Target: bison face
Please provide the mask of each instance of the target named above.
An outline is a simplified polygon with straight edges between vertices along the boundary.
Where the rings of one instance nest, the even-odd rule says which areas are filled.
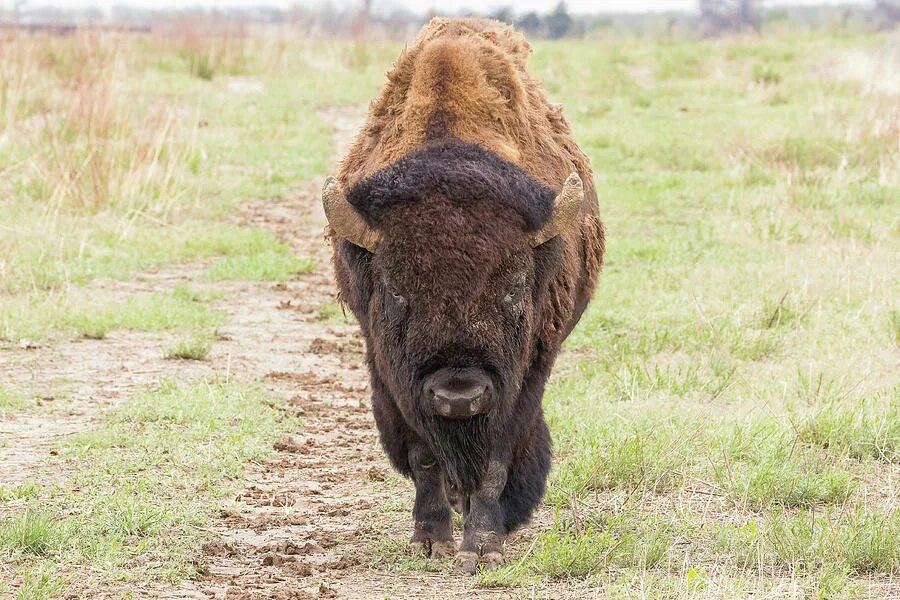
[[[460,419],[505,412],[519,389],[534,335],[535,305],[542,288],[538,282],[533,251],[526,238],[524,219],[513,208],[475,199],[462,203],[439,194],[412,202],[395,204],[380,217],[382,240],[371,261],[372,289],[366,312],[378,372],[386,375],[391,392],[419,419]]]

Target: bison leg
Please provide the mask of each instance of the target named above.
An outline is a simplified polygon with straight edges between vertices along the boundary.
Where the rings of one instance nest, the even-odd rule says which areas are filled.
[[[409,452],[409,460],[416,492],[413,514],[415,522],[414,531],[410,543],[410,548],[427,556],[440,557],[452,555],[456,549],[452,534],[451,509],[446,496],[442,470],[433,454],[423,445],[417,445]]]
[[[507,467],[498,461],[491,460],[480,488],[468,497],[469,505],[465,518],[462,544],[456,556],[456,563],[464,572],[475,573],[479,564],[492,568],[500,565],[503,560],[503,544],[506,532],[504,524],[504,511],[500,503],[500,498],[507,481]]]

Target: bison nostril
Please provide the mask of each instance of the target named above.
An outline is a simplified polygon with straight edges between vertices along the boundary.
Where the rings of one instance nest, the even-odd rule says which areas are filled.
[[[440,416],[452,418],[468,418],[484,412],[483,408],[486,386],[480,385],[461,390],[457,389],[435,388],[431,390],[435,411]]]
[[[426,399],[430,404],[434,415],[451,418],[469,418],[489,411],[490,399],[492,388],[491,382],[486,373],[479,369],[470,368],[468,369],[442,369],[432,374],[426,379],[425,386]]]
[[[456,389],[450,389],[443,387],[432,388],[432,393],[437,400],[451,403],[464,402],[472,402],[477,400],[483,396],[487,386],[481,385],[465,388],[460,390]]]

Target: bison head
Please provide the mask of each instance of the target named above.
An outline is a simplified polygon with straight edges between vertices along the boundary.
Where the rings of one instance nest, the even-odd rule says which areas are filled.
[[[423,147],[355,185],[345,194],[336,180],[327,180],[323,195],[325,212],[334,236],[347,241],[340,245],[340,259],[351,271],[344,286],[344,299],[362,323],[374,369],[408,422],[437,447],[450,442],[467,446],[510,420],[531,362],[540,322],[548,284],[561,265],[562,244],[550,242],[569,227],[580,212],[584,193],[581,179],[573,172],[557,195],[512,164],[478,146],[447,140]],[[479,449],[469,448],[467,456],[477,455]]]

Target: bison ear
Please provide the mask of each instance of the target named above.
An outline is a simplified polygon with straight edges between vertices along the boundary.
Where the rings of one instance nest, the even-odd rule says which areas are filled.
[[[322,195],[324,212],[329,225],[336,236],[344,239],[373,253],[377,250],[380,239],[380,233],[368,225],[362,217],[349,202],[344,194],[338,181],[333,177],[328,177],[325,182]]]
[[[566,180],[561,191],[554,201],[554,210],[551,219],[538,231],[531,235],[530,242],[532,247],[538,246],[561,234],[574,224],[580,212],[583,203],[584,193],[583,183],[577,172],[572,172]]]

